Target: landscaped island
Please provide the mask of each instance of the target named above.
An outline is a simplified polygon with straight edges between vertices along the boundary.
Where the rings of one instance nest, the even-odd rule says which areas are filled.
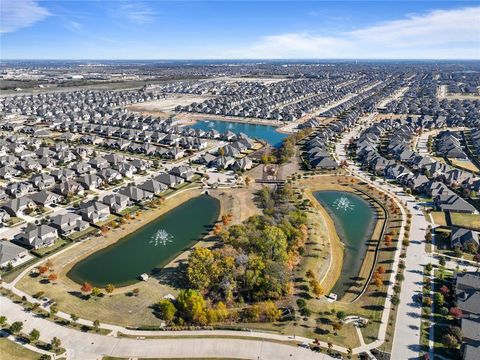
[[[88,282],[95,286],[104,287],[108,284],[112,284],[117,287],[129,285],[137,281],[142,273],[149,273],[154,269],[165,265],[196,241],[202,238],[218,218],[220,209],[219,201],[215,198],[207,195],[201,195],[182,204],[114,244],[93,254],[75,265],[67,274],[71,279],[79,283]]]

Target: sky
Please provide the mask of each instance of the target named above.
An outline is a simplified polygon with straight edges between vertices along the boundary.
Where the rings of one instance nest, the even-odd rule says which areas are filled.
[[[0,0],[0,59],[480,59],[480,0],[467,1],[341,1],[230,1],[90,0]]]

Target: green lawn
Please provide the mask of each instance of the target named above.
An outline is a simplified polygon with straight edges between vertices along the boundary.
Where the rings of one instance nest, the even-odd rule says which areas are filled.
[[[451,213],[450,215],[451,217],[452,225],[460,227],[463,227],[468,228],[474,230],[480,231],[480,214],[469,214],[455,213]]]
[[[38,256],[42,257],[57,251],[61,248],[70,244],[70,242],[62,238],[58,238],[52,246],[47,247],[36,250],[32,250],[32,254],[33,253]]]
[[[75,232],[69,235],[68,238],[69,239],[73,241],[76,241],[98,233],[99,230],[98,229],[91,226],[90,226],[86,229],[81,231]]]

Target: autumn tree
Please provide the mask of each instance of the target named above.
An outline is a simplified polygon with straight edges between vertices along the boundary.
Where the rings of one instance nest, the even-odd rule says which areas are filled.
[[[310,281],[310,285],[312,288],[312,290],[314,294],[317,298],[320,297],[324,293],[319,281],[317,279],[313,279]]]
[[[91,292],[93,288],[91,284],[87,282],[84,282],[81,288],[81,291],[85,293],[89,293]]]
[[[39,274],[44,274],[48,271],[48,267],[44,265],[43,266],[39,266],[38,269]]]
[[[115,290],[115,286],[112,284],[107,284],[105,288],[105,291],[109,294],[110,294]]]
[[[177,311],[177,310],[175,306],[170,300],[166,299],[163,299],[159,301],[158,306],[159,311],[162,319],[168,322],[171,322],[174,318]]]
[[[51,282],[55,282],[58,278],[57,274],[53,273],[51,273],[50,275],[49,273],[48,280]]]
[[[205,312],[206,308],[206,304],[205,300],[201,294],[198,291],[191,289],[180,291],[177,297],[177,309],[181,317],[186,320],[192,323],[202,324],[206,324],[207,320]]]

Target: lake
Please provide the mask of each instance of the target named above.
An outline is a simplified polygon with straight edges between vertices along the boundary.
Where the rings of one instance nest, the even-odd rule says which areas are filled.
[[[331,292],[335,293],[340,300],[352,284],[359,273],[366,253],[368,240],[370,240],[373,233],[377,217],[376,212],[367,201],[355,194],[349,192],[335,191],[319,191],[314,193],[315,198],[326,210],[333,219],[337,233],[341,240],[345,244],[345,249],[341,274],[337,282]]]
[[[206,235],[218,218],[220,210],[220,202],[215,198],[205,195],[201,195],[182,204],[134,232],[121,239],[116,243],[89,256],[75,265],[66,275],[78,283],[88,282],[95,286],[104,287],[110,283],[117,287],[129,285],[139,281],[138,277],[144,273],[150,274],[155,269],[161,268]]]
[[[253,124],[247,123],[233,122],[214,120],[201,120],[190,126],[189,127],[206,131],[214,129],[222,133],[229,131],[236,133],[243,133],[253,139],[260,139],[264,140],[274,147],[279,147],[281,144],[283,139],[289,135],[276,131],[276,127],[268,125]]]

